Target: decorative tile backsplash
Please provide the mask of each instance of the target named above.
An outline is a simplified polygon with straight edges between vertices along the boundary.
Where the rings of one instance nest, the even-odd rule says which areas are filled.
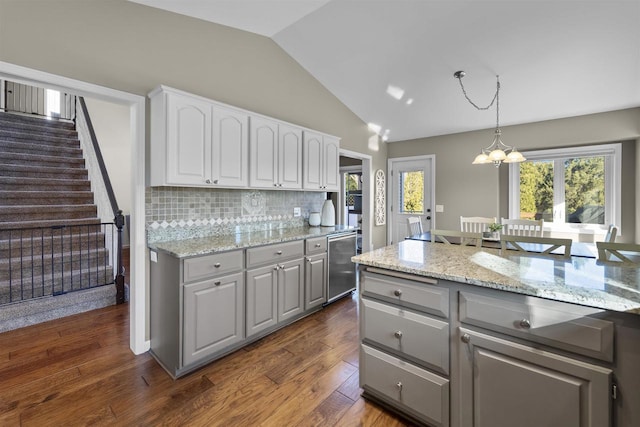
[[[305,224],[310,212],[320,212],[327,193],[291,191],[247,190],[193,188],[175,187],[147,187],[146,192],[146,219],[148,239],[150,243],[159,241],[227,234],[277,228],[299,227]],[[293,217],[293,207],[301,207],[302,217]]]

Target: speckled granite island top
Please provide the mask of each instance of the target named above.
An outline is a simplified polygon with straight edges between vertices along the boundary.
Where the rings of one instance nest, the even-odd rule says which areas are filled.
[[[358,230],[356,227],[337,225],[332,227],[306,227],[284,228],[262,231],[255,231],[226,235],[213,236],[169,241],[162,241],[149,244],[150,249],[166,252],[178,258],[184,258],[232,250],[302,239],[325,236]]]
[[[594,258],[572,257],[568,260],[537,255],[517,255],[507,251],[506,255],[497,249],[481,249],[410,240],[402,242],[353,257],[352,261],[363,265],[463,283],[604,309],[608,310],[640,314],[640,268],[600,265]]]

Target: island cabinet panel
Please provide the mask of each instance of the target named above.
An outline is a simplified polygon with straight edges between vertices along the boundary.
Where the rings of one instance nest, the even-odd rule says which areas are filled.
[[[433,426],[449,427],[449,380],[413,365],[393,356],[365,345],[361,345],[361,351],[360,382],[365,394],[369,394],[395,406],[413,418]]]
[[[504,295],[500,297],[486,296],[471,292],[460,292],[459,299],[460,321],[544,344],[609,362],[613,362],[614,334],[614,322],[590,317],[604,312],[601,310],[550,301],[544,301],[529,297],[517,295]]]
[[[185,306],[183,364],[188,365],[202,359],[244,339],[244,276],[242,272],[231,275],[184,286],[184,302]]]
[[[609,426],[611,422],[611,403],[610,394],[611,370],[528,346],[519,344],[460,327],[458,339],[461,343],[460,358],[460,406],[458,410],[462,427],[481,426],[504,427],[523,426]]]
[[[394,353],[407,358],[415,363],[423,365],[444,374],[449,374],[449,323],[440,320],[404,309],[380,303],[364,298],[362,302],[363,337],[365,342],[375,346],[379,346]]]

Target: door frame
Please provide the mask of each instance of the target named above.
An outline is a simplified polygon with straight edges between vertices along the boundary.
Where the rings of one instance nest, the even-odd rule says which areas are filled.
[[[362,222],[361,226],[362,232],[362,253],[373,250],[372,241],[372,224],[373,202],[373,185],[372,156],[365,154],[340,148],[339,153],[340,156],[357,159],[362,161],[362,175],[363,179],[362,184]],[[341,182],[338,194],[338,204],[340,207],[340,218],[343,218],[342,207],[344,203],[344,194],[343,183]]]
[[[130,348],[135,355],[149,351],[150,343],[146,336],[147,324],[147,291],[148,287],[146,269],[145,202],[145,170],[146,166],[145,137],[146,98],[142,96],[25,67],[0,61],[0,78],[31,85],[42,85],[61,91],[114,103],[128,105],[130,109],[130,135],[131,195],[131,199],[130,259],[130,298],[129,303],[130,321],[129,336]]]
[[[425,206],[425,208],[430,208],[432,215],[431,224],[432,222],[432,228],[436,228],[435,201],[436,191],[435,178],[436,180],[435,162],[436,158],[435,154],[416,156],[390,158],[388,160],[387,177],[387,188],[386,192],[387,204],[386,211],[387,221],[387,237],[386,241],[387,245],[391,244],[393,233],[392,208],[394,200],[393,197],[393,167],[396,162],[415,161],[429,161],[431,173],[430,178],[431,206]]]

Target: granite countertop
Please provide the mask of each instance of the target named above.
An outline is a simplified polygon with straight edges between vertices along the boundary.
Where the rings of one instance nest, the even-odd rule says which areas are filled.
[[[358,227],[340,225],[329,227],[308,227],[282,228],[260,231],[255,231],[233,234],[194,238],[181,240],[161,241],[148,244],[150,249],[165,252],[178,258],[184,258],[257,246],[329,235],[356,231]]]
[[[408,240],[353,257],[352,261],[363,265],[441,279],[571,303],[608,310],[640,314],[640,269],[632,267],[623,267],[598,263],[595,258],[572,257],[568,260],[539,255],[502,254],[499,249],[476,248],[419,241]]]

